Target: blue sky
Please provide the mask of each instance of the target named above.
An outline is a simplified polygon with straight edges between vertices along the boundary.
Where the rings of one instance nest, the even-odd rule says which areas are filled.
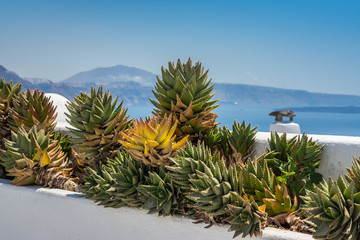
[[[308,90],[314,92],[343,93],[360,95],[360,1],[302,0],[195,1],[155,1],[88,1],[78,0],[46,1],[34,0],[30,1],[0,0],[1,11],[0,30],[0,64],[24,77],[40,77],[58,81],[82,71],[121,64],[140,68],[159,74],[161,67],[169,61],[175,61],[180,57],[184,62],[189,56],[195,61],[201,61],[205,67],[210,69],[209,76],[216,82],[239,83]]]

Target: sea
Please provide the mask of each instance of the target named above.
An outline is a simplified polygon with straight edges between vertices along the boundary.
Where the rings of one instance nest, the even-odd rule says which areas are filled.
[[[296,115],[294,118],[294,122],[300,125],[301,132],[309,134],[333,135],[356,136],[360,136],[360,113],[347,113],[325,112],[298,112],[294,111]],[[269,115],[270,112],[281,109],[287,109],[291,110],[292,106],[269,106],[247,105],[242,105],[234,103],[220,103],[220,106],[213,111],[218,113],[217,122],[222,126],[228,126],[230,129],[235,120],[240,122],[245,121],[246,124],[251,123],[251,126],[257,126],[257,130],[261,132],[268,132],[270,124],[274,122],[274,117]],[[141,106],[136,105],[128,107],[128,113],[130,117],[139,118],[151,115],[153,107],[152,105]],[[284,117],[284,121],[288,118]]]

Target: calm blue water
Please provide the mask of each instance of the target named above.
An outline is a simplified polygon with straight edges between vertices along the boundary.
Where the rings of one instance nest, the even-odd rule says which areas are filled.
[[[351,136],[360,136],[360,114],[325,113],[301,112],[294,112],[297,114],[293,121],[299,124],[302,132],[304,131],[308,134],[342,135]],[[221,126],[226,126],[231,127],[235,119],[241,122],[245,120],[246,124],[250,123],[254,126],[258,126],[258,131],[269,131],[269,125],[274,121],[274,117],[268,115],[269,113],[275,110],[284,108],[284,106],[250,106],[238,105],[231,103],[221,103],[219,107],[215,110],[218,114],[217,122],[221,122]],[[130,116],[135,118],[144,117],[151,114],[153,107],[149,105],[150,106],[129,106],[128,112]]]

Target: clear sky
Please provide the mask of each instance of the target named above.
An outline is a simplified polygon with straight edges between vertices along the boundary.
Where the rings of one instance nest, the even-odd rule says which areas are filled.
[[[59,1],[25,0],[0,0],[0,64],[24,77],[40,77],[58,81],[71,76],[81,71],[85,71],[98,67],[107,67],[119,64],[137,67],[159,74],[161,67],[169,61],[175,61],[180,57],[184,62],[189,56],[195,61],[201,61],[205,67],[210,69],[209,76],[216,82],[240,83],[307,90],[317,92],[360,94],[360,1],[320,0],[243,0],[226,1],[196,0],[159,1],[155,0],[141,1],[136,0],[118,1],[63,0]]]

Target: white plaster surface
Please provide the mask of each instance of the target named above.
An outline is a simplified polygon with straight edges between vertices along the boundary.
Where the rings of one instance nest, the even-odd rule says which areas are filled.
[[[318,172],[322,174],[326,179],[330,176],[335,179],[340,175],[347,173],[346,169],[352,166],[353,155],[355,157],[360,156],[360,137],[339,136],[327,135],[314,135],[308,134],[308,137],[312,137],[313,140],[319,143],[324,145],[324,149],[322,155],[319,157],[321,158],[320,165]],[[256,156],[259,156],[265,152],[266,147],[268,147],[268,140],[270,137],[270,132],[258,132],[256,136],[256,140],[255,144]],[[287,134],[287,137],[290,138],[297,134]]]
[[[66,104],[69,100],[63,96],[55,93],[45,93],[45,96],[50,97],[53,102],[53,105],[57,107],[56,111],[58,114],[58,115],[55,121],[57,122],[56,129],[62,130],[66,130],[66,127],[70,127],[70,126],[66,121],[66,117],[65,113],[68,113],[68,111],[66,107]]]
[[[98,206],[90,200],[79,197],[79,193],[36,187],[19,187],[11,185],[7,180],[0,179],[0,210],[1,214],[0,223],[0,239],[9,240],[27,240],[31,239],[42,240],[105,240],[110,239],[115,240],[119,239],[130,240],[134,239],[167,240],[179,240],[194,239],[199,240],[232,239],[233,232],[227,232],[228,226],[214,226],[208,229],[204,229],[205,224],[193,224],[191,219],[177,216],[169,217],[162,217],[147,214],[148,211],[125,207],[117,209]],[[311,235],[270,228],[266,228],[263,233],[262,238],[251,238],[255,239],[284,240],[305,240],[312,239]]]
[[[301,133],[299,124],[292,122],[275,122],[271,124],[270,125],[270,130],[268,131],[272,132],[285,133],[283,132],[299,134]]]

